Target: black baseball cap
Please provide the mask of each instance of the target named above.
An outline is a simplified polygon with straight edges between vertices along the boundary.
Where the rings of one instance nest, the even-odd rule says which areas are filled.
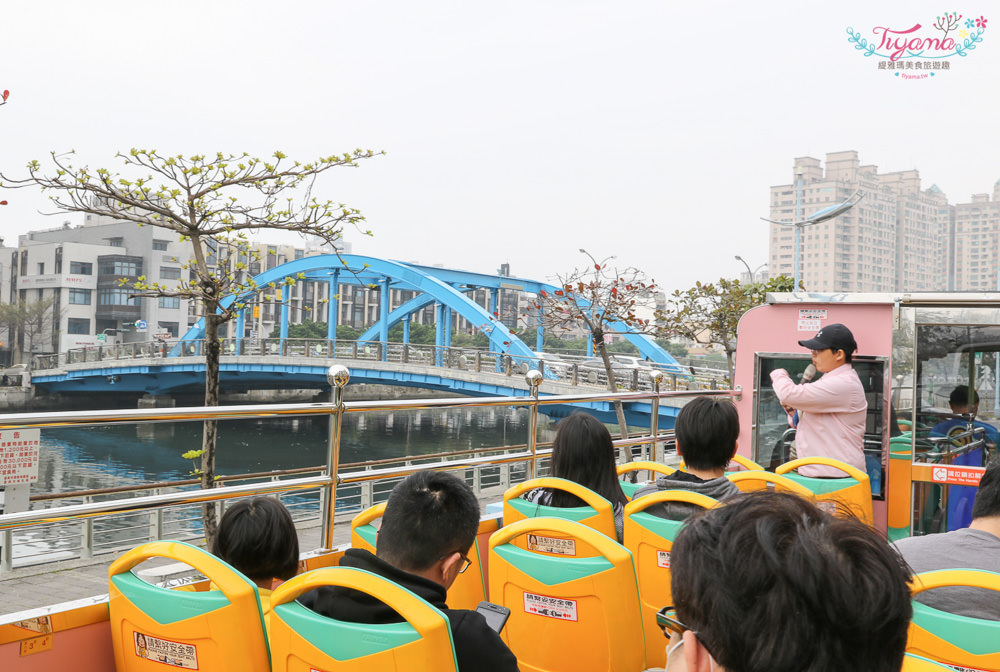
[[[857,344],[852,333],[844,324],[835,323],[822,328],[813,339],[797,341],[800,346],[813,350],[843,350],[850,355],[857,350]]]

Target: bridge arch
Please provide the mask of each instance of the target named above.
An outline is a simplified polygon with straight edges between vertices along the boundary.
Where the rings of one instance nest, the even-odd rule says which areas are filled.
[[[499,289],[511,289],[537,294],[542,291],[556,291],[556,287],[547,283],[516,277],[483,274],[387,260],[369,256],[346,254],[342,255],[329,254],[304,257],[267,270],[253,278],[257,290],[223,298],[223,307],[230,307],[236,300],[245,301],[254,294],[268,289],[269,284],[280,285],[286,278],[303,276],[308,280],[343,284],[376,285],[386,290],[392,287],[420,292],[416,296],[390,312],[387,303],[383,301],[379,320],[360,336],[358,340],[387,340],[388,329],[432,303],[457,313],[488,336],[491,350],[520,357],[533,358],[535,353],[491,312],[475,302],[460,289],[486,288],[490,290],[495,304]],[[675,359],[649,337],[635,332],[625,324],[617,322],[609,325],[638,348],[642,356],[654,362],[679,367]],[[169,354],[179,355],[187,342],[204,338],[204,322],[202,318],[185,333]],[[328,332],[335,334],[336,300],[331,292],[331,310],[327,320],[334,320]],[[283,308],[281,316],[281,335],[286,338],[288,325],[288,310]]]

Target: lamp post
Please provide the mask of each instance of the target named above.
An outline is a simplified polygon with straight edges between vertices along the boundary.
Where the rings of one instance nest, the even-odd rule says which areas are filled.
[[[744,258],[739,255],[735,255],[735,259],[743,263],[746,268],[751,284],[755,284],[755,277],[757,272],[769,265],[767,263],[763,263],[755,269],[751,269],[750,265]]]
[[[842,215],[854,207],[865,196],[859,190],[854,192],[849,198],[838,204],[820,210],[805,218],[801,218],[801,171],[797,175],[796,219],[791,222],[783,222],[761,217],[765,221],[782,226],[795,228],[794,284],[794,291],[797,291],[800,285],[801,232],[804,227],[815,225]]]

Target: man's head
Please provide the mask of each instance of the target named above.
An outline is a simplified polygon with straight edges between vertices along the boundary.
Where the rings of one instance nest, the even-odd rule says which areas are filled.
[[[852,362],[852,355],[857,349],[857,344],[851,332],[844,324],[834,323],[823,328],[811,339],[798,341],[799,345],[812,350],[812,362],[820,372],[826,373],[844,364]]]
[[[972,512],[973,522],[977,519],[1000,517],[1000,457],[989,462],[982,477],[976,494]]]
[[[729,672],[820,672],[862,669],[872,672],[899,671],[902,660],[912,611],[908,586],[909,572],[901,558],[875,531],[856,520],[834,518],[796,495],[761,491],[728,500],[727,504],[689,518],[674,544],[671,558],[672,588],[678,620],[691,629],[683,635],[681,651],[677,651],[689,672],[722,668]]]
[[[465,566],[465,560],[477,534],[480,514],[478,501],[469,487],[455,476],[445,472],[421,471],[411,475],[395,486],[390,495],[383,515],[377,539],[377,557],[400,569],[423,576],[449,587],[457,575]]]
[[[950,394],[949,399],[949,404],[953,413],[976,413],[980,401],[980,397],[978,391],[973,391],[973,397],[974,401],[971,410],[969,401],[970,397],[969,392],[969,387],[966,385],[959,385],[954,388]]]
[[[736,452],[739,432],[739,420],[736,408],[727,398],[711,397],[696,397],[682,408],[675,422],[675,433],[678,449],[688,467],[698,470],[716,470],[725,468]]]

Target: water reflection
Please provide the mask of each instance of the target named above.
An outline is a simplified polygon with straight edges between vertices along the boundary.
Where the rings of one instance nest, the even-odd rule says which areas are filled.
[[[32,494],[49,494],[189,478],[194,465],[181,457],[184,452],[201,447],[201,424],[197,422],[46,429],[41,434],[39,481],[32,486]],[[523,408],[492,408],[397,411],[346,414],[343,421],[340,464],[527,443],[528,411]],[[217,472],[227,475],[315,466],[325,464],[328,429],[327,419],[311,418],[223,421],[219,423]],[[547,420],[540,417],[539,439],[543,440],[552,433]]]

